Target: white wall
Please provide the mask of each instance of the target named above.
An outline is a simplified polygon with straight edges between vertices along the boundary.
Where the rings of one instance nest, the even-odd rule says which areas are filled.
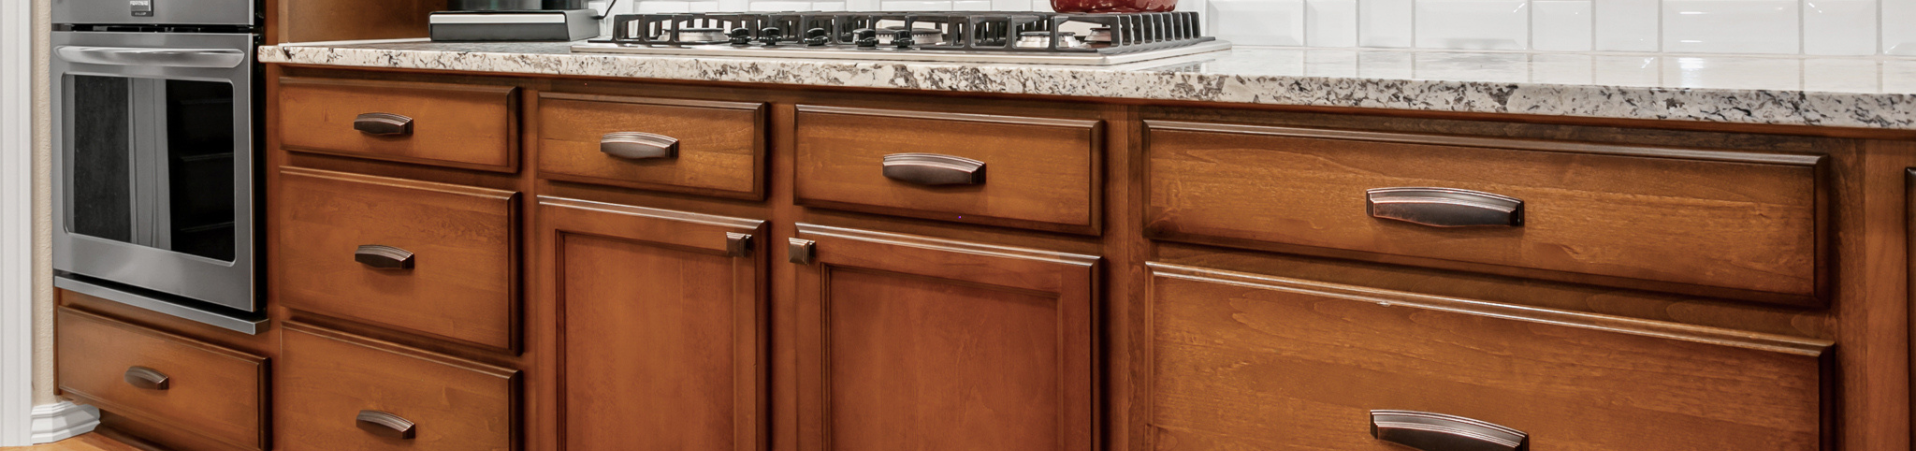
[[[1834,55],[1916,55],[1916,0],[1180,0],[1179,10],[1198,11],[1207,17],[1207,32],[1241,45],[1499,50],[1569,52],[1641,52]],[[675,12],[821,10],[978,10],[1049,11],[1049,0],[839,0],[817,1],[775,0],[621,0],[616,12]],[[595,5],[603,9],[606,0],[595,0]]]

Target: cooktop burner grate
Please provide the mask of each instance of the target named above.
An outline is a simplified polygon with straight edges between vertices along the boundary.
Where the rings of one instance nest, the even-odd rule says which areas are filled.
[[[1021,52],[1112,55],[1197,45],[1215,40],[1202,34],[1196,12],[1104,14],[1065,14],[1034,12],[779,12],[771,13],[691,13],[616,15],[611,39],[590,42],[630,47],[726,46],[763,49],[788,46],[867,49],[981,52]]]

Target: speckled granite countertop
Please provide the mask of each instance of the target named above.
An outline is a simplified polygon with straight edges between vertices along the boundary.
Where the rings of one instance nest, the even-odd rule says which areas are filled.
[[[613,77],[1039,95],[1568,116],[1916,130],[1916,59],[1860,57],[1784,57],[1618,54],[1487,53],[1443,51],[1315,49],[1240,47],[1228,51],[1109,67],[861,61],[773,58],[735,59],[570,53],[568,43],[454,44],[413,42],[293,44],[261,47],[259,57],[265,63]]]

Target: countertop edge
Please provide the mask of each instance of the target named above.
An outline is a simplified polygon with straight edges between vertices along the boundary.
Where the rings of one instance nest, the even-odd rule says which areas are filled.
[[[492,52],[380,48],[365,46],[284,45],[260,47],[259,60],[264,63],[566,76],[583,76],[1006,94],[1404,110],[1443,112],[1567,116],[1608,119],[1669,120],[1747,124],[1916,130],[1916,94],[1823,92],[1782,90],[1686,88],[1266,75],[1242,75],[1052,66],[787,59],[730,59],[594,54]]]

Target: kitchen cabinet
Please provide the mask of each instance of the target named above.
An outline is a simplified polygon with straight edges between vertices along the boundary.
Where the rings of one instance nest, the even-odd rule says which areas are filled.
[[[798,236],[787,242],[792,262],[797,264],[799,429],[817,432],[800,438],[800,450],[872,451],[902,449],[941,450],[1091,451],[1096,443],[1096,394],[1094,328],[1097,257],[1002,247],[800,223]]]
[[[1906,265],[1916,151],[1908,136],[1694,123],[1634,123],[1352,110],[1307,110],[831,90],[819,88],[273,66],[269,68],[267,287],[275,329],[244,340],[68,293],[64,302],[78,310],[272,361],[262,418],[270,449],[397,440],[346,423],[359,409],[389,412],[416,424],[415,439],[479,449],[561,450],[653,448],[748,451],[1015,450],[1389,449],[1416,420],[1458,425],[1552,449],[1904,451],[1909,433],[1910,280]],[[105,404],[112,428],[185,449],[235,449],[160,424],[137,410]],[[376,136],[341,121],[372,111],[414,118],[413,135]],[[383,401],[347,388],[403,394],[454,388],[481,409],[460,415],[419,395]],[[369,243],[414,253],[410,273],[346,257]],[[377,361],[417,370],[385,381],[347,375]],[[331,389],[360,398],[312,411],[306,401]],[[73,344],[102,331],[62,329]]]
[[[764,221],[546,197],[540,199],[540,239],[545,245],[540,265],[549,279],[543,294],[559,311],[565,327],[560,337],[562,440],[567,449],[678,449],[751,451],[764,449],[766,442],[766,344]]]

